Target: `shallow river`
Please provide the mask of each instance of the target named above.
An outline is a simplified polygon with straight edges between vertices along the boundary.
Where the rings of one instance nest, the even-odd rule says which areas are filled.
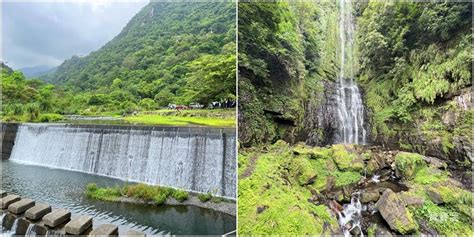
[[[88,199],[83,193],[87,183],[96,183],[100,186],[122,185],[123,181],[110,178],[83,173],[21,164],[6,160],[1,162],[1,189],[25,197],[31,198],[38,202],[48,203],[54,208],[66,208],[71,211],[73,216],[80,214],[86,214],[92,217],[94,221],[93,225],[97,226],[104,223],[111,223],[119,226],[119,233],[126,233],[130,228],[148,234],[165,234],[182,235],[189,234],[200,235],[223,234],[234,230],[236,226],[235,218],[226,214],[197,207],[185,206],[162,206],[158,207],[119,203],[105,202]]]

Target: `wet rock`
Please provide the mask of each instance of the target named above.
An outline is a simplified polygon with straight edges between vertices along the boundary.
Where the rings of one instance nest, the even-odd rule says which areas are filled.
[[[403,200],[407,207],[408,206],[412,206],[419,207],[423,206],[424,202],[425,201],[423,197],[421,197],[409,194],[405,192],[403,192],[399,194],[401,199]]]
[[[448,164],[440,159],[433,157],[423,157],[423,158],[431,167],[439,169],[446,169],[448,165],[446,165]]]
[[[333,200],[332,199],[329,203],[330,209],[334,211],[335,213],[339,213],[339,212],[343,211],[343,209],[342,205],[340,205],[337,201]]]
[[[400,199],[396,193],[387,188],[376,204],[377,208],[384,219],[389,225],[391,229],[398,232],[402,234],[407,234],[414,233],[417,228],[417,224],[414,220],[412,215],[405,206],[405,203]]]
[[[263,212],[267,209],[270,208],[266,205],[262,206],[258,206],[257,209],[257,214],[259,214]]]
[[[380,198],[380,194],[379,194],[378,190],[369,190],[362,192],[360,196],[360,202],[363,203],[376,202]]]
[[[351,230],[350,231],[351,236],[361,236],[361,232],[362,233],[359,227],[355,226],[357,227],[355,227]]]

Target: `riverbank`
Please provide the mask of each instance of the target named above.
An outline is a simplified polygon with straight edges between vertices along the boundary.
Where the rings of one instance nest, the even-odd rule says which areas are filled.
[[[212,194],[198,194],[192,193],[182,190],[165,187],[147,185],[145,184],[139,184],[109,187],[98,187],[95,183],[91,183],[86,186],[85,195],[90,198],[105,201],[128,203],[155,206],[165,205],[172,206],[194,206],[224,213],[232,216],[236,216],[236,205],[235,201],[211,195]]]
[[[305,234],[309,233],[322,235],[333,234],[348,234],[357,235],[361,233],[381,235],[418,234],[443,235],[472,235],[471,225],[472,215],[472,194],[469,190],[470,184],[463,184],[455,179],[458,175],[442,160],[413,153],[409,153],[396,150],[386,150],[377,146],[334,145],[327,147],[310,147],[302,144],[290,145],[281,140],[272,145],[239,150],[239,234]],[[272,225],[265,224],[271,221]]]
[[[33,119],[26,115],[14,115],[2,116],[0,119],[3,122],[31,122],[35,123],[46,122],[72,123],[77,124],[125,124],[175,126],[198,126],[221,127],[235,127],[236,123],[236,113],[235,109],[197,109],[176,111],[178,110],[161,109],[163,110],[145,111],[132,115],[120,116],[122,115],[111,113],[102,113],[82,115],[64,115],[51,113],[45,114],[40,114]]]

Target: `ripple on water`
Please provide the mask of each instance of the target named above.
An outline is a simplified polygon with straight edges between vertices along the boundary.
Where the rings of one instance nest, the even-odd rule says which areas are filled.
[[[107,223],[111,223],[119,226],[119,232],[124,233],[131,228],[149,234],[223,234],[235,229],[235,217],[195,207],[185,207],[181,206],[173,207],[152,207],[121,203],[114,203],[91,200],[84,197],[84,188],[87,183],[96,183],[100,186],[106,186],[123,185],[123,181],[110,178],[83,173],[15,163],[11,161],[2,161],[2,185],[0,189],[34,199],[38,202],[48,203],[54,208],[66,208],[76,215],[88,215],[94,218],[94,226]]]

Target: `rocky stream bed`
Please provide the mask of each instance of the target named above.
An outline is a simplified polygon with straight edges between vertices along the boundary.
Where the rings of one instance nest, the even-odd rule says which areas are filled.
[[[243,227],[241,233],[251,232],[260,234],[271,233],[264,225],[270,223],[278,233],[321,234],[339,234],[359,236],[381,236],[421,234],[434,235],[465,235],[472,236],[472,196],[470,179],[466,178],[470,173],[469,169],[453,165],[436,158],[395,150],[387,150],[377,146],[334,145],[327,147],[311,147],[301,144],[291,146],[282,141],[278,142],[261,150],[253,149],[244,150],[239,158],[239,174],[247,174],[239,182],[239,215],[245,217],[239,219],[239,228]],[[253,224],[252,229],[248,229],[249,224]]]

